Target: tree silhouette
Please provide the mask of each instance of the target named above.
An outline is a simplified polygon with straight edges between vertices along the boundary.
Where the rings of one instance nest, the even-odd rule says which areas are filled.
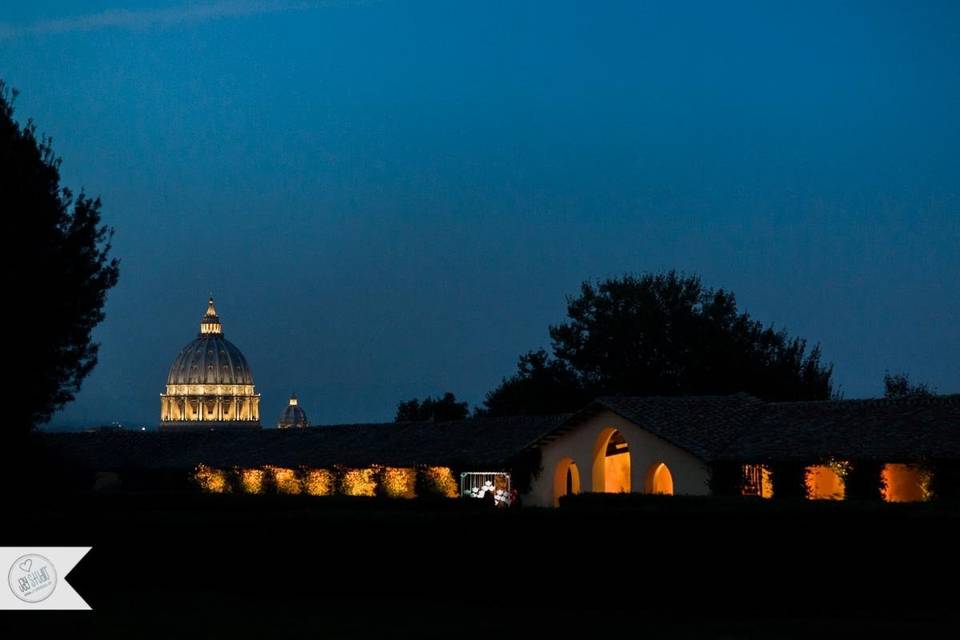
[[[514,415],[541,415],[571,412],[583,407],[590,399],[575,373],[564,362],[551,358],[544,349],[521,355],[517,366],[518,372],[511,377],[502,381],[501,385],[486,395],[482,408],[477,409],[476,414],[493,416]]]
[[[396,413],[395,422],[436,422],[465,419],[469,412],[467,402],[458,402],[454,394],[447,391],[441,398],[428,397],[421,401],[415,398],[399,404]]]
[[[698,277],[672,272],[615,278],[597,284],[583,283],[579,295],[567,300],[567,321],[549,328],[554,358],[541,351],[521,358],[517,373],[487,395],[482,411],[494,416],[509,413],[562,413],[570,410],[587,398],[602,395],[698,395],[746,392],[771,401],[830,399],[832,392],[832,365],[821,365],[819,345],[808,351],[806,341],[763,325],[738,311],[733,293],[705,288]]]
[[[934,393],[926,384],[920,383],[911,383],[908,375],[904,373],[892,374],[888,372],[884,375],[884,397],[892,399],[932,397]]]
[[[80,193],[76,198],[68,188],[60,186],[60,159],[54,155],[51,138],[36,135],[36,127],[30,119],[22,128],[13,118],[16,93],[0,80],[0,189],[7,240],[4,253],[8,278],[8,334],[27,350],[19,360],[16,373],[8,382],[7,394],[16,401],[8,402],[8,424],[15,432],[25,433],[40,423],[48,421],[53,413],[73,399],[82,382],[97,363],[98,345],[91,340],[91,332],[102,319],[106,292],[118,282],[118,260],[109,256],[112,230],[100,223],[100,201]]]

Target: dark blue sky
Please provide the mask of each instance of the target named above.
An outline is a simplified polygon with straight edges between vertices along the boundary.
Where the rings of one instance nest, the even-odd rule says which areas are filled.
[[[960,392],[960,163],[960,5],[953,2],[659,2],[263,2],[137,3],[29,1],[0,7],[0,76],[21,90],[16,112],[54,137],[66,184],[101,196],[123,270],[96,338],[102,343],[100,363],[74,403],[52,421],[62,426],[119,419],[155,425],[166,371],[178,350],[195,335],[208,292],[214,292],[227,337],[246,353],[263,399],[263,424],[274,424],[291,390],[297,391],[313,422],[389,420],[399,400],[450,390],[474,403],[514,369],[517,354],[548,343],[546,326],[563,317],[564,299],[584,279],[676,267],[736,292],[742,309],[821,345],[846,397],[878,395],[885,370],[905,371],[943,392]]]

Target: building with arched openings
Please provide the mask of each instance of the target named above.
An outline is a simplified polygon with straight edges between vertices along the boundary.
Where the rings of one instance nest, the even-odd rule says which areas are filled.
[[[960,490],[960,395],[909,398],[768,403],[746,394],[710,397],[601,397],[534,441],[543,472],[532,482],[525,503],[556,506],[564,496],[583,492],[676,495],[732,494],[769,498],[779,495],[773,471],[777,469],[783,494],[817,500],[870,499],[899,502],[928,500],[938,491],[953,496]],[[867,493],[850,497],[847,485],[874,488]],[[861,474],[856,483],[850,482],[854,474]]]
[[[241,351],[224,337],[222,325],[211,296],[201,322],[198,336],[184,347],[173,361],[168,373],[165,390],[161,395],[161,430],[211,430],[260,429],[259,410],[260,395],[256,393],[251,369]]]
[[[552,470],[549,483],[540,478],[533,482],[526,502],[541,505],[558,504],[560,498],[571,493],[639,493],[665,495],[709,495],[712,462],[738,431],[743,415],[764,404],[746,393],[732,396],[668,398],[601,397],[534,442],[540,454],[541,465],[544,470]]]
[[[380,481],[394,494],[410,496],[417,484],[413,479],[423,468],[445,469],[446,486],[474,487],[478,483],[517,491],[522,505],[562,506],[567,495],[582,493],[607,493],[704,496],[722,494],[761,498],[796,497],[825,500],[867,499],[903,502],[960,495],[960,395],[918,398],[769,403],[743,393],[726,396],[598,398],[573,415],[486,417],[444,422],[357,424],[246,431],[240,434],[207,433],[201,437],[156,438],[157,434],[45,434],[44,439],[78,467],[112,474],[134,473],[138,468],[157,472],[157,478],[186,477],[200,467],[242,472],[245,487],[259,487],[263,478],[272,473],[274,486],[324,485],[334,470],[353,478],[358,489],[373,495]],[[172,369],[164,406],[165,428],[228,430],[232,425],[259,424],[230,413],[244,397],[256,402],[249,369],[236,368],[241,385],[229,395],[223,393],[224,379],[192,373],[217,359],[232,358],[234,352],[224,345],[211,302],[200,338],[186,347]],[[235,420],[215,419],[222,414]]]

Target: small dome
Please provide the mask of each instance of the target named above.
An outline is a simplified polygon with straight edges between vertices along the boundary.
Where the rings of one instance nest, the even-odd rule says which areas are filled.
[[[277,426],[279,429],[294,428],[305,428],[309,426],[308,419],[305,412],[299,405],[296,394],[291,394],[288,405],[281,416]]]

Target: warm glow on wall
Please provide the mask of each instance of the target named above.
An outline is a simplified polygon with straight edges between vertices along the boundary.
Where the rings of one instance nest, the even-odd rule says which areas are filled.
[[[304,489],[307,494],[313,496],[328,496],[334,494],[335,477],[333,473],[325,469],[309,469],[304,472]]]
[[[656,463],[650,467],[648,474],[648,493],[663,495],[673,495],[674,491],[672,474],[666,464],[662,463]]]
[[[817,465],[808,468],[806,483],[809,499],[842,500],[845,492],[843,480],[840,472],[842,469],[842,465]]]
[[[415,498],[416,471],[412,468],[382,467],[379,471],[379,485],[383,494],[392,498]]]
[[[374,496],[376,491],[375,469],[371,468],[362,468],[360,469],[348,469],[343,472],[341,483],[341,491],[343,495],[352,496]]]
[[[303,485],[297,474],[293,469],[268,466],[264,469],[271,473],[275,487],[278,493],[294,495],[299,494],[303,491]]]
[[[418,478],[422,483],[422,489],[426,495],[454,498],[459,495],[456,481],[449,467],[389,467],[377,466],[362,468],[342,468],[335,471],[318,468],[302,468],[298,469],[266,465],[261,468],[243,468],[226,471],[200,464],[190,476],[204,493],[229,493],[232,484],[244,493],[257,494],[272,492],[291,495],[304,494],[315,496],[347,495],[352,496],[370,496],[381,495],[392,498],[417,498]]]
[[[592,480],[591,491],[598,492],[617,493],[631,491],[631,461],[629,444],[621,432],[614,428],[608,427],[601,430],[596,439],[593,451],[592,470]]]
[[[630,492],[631,488],[630,469],[630,453],[622,453],[608,456],[604,459],[605,476],[604,491],[609,493]]]
[[[258,494],[263,493],[263,488],[264,470],[254,468],[240,469],[240,481],[242,489],[245,493]]]
[[[765,467],[761,467],[761,476],[762,480],[761,489],[761,497],[766,498],[773,498],[773,487],[770,470]]]
[[[743,475],[742,495],[747,496],[756,496],[770,499],[773,495],[773,491],[770,471],[765,466],[756,464],[743,465],[742,471]]]
[[[573,459],[568,457],[562,459],[556,466],[554,474],[554,491],[553,506],[559,506],[559,499],[566,495],[577,494],[581,492],[579,470]]]
[[[429,489],[431,494],[451,498],[456,498],[459,494],[457,482],[450,468],[444,467],[433,466],[421,468],[425,482]]]
[[[924,470],[912,465],[900,464],[887,464],[883,467],[882,476],[885,486],[883,490],[883,497],[886,502],[914,502],[928,500],[929,473]]]
[[[201,464],[196,467],[193,476],[194,481],[197,482],[203,491],[209,493],[226,493],[230,491],[230,487],[227,481],[225,472],[221,470],[211,468]]]

